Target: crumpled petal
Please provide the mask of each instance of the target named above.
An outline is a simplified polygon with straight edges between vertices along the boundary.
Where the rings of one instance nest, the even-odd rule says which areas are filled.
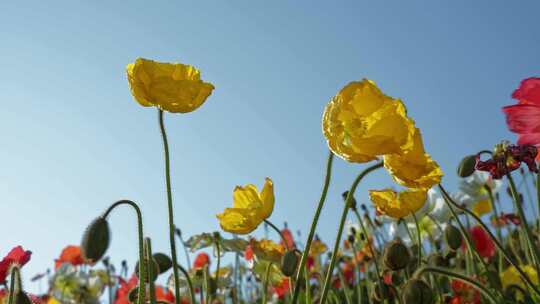
[[[512,97],[517,100],[522,104],[535,104],[540,105],[540,78],[536,77],[532,77],[523,80],[520,84],[519,88],[513,92]]]
[[[253,231],[257,228],[260,223],[256,217],[256,215],[254,211],[248,209],[234,208],[226,208],[223,213],[217,215],[218,220],[219,218],[221,228],[226,231],[231,233],[240,234],[247,234]]]
[[[385,215],[398,219],[403,218],[420,209],[425,203],[427,199],[427,190],[423,189],[410,189],[399,192],[389,189],[385,189],[381,190],[370,190],[369,195],[371,200],[379,212]]]
[[[274,206],[275,200],[273,187],[273,183],[271,179],[267,177],[266,179],[265,177],[265,183],[262,190],[260,194],[260,199],[262,203],[262,206],[260,210],[260,217],[264,219],[268,218],[272,214]]]

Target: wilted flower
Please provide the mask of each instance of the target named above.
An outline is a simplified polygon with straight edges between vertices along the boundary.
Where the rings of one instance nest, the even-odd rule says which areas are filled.
[[[417,211],[423,206],[427,198],[427,190],[419,189],[412,189],[399,192],[389,189],[382,190],[370,190],[369,195],[378,212],[396,219],[400,219]]]
[[[17,246],[12,249],[0,262],[0,284],[5,283],[10,267],[15,264],[21,267],[25,265],[30,259],[31,255],[31,251],[25,251],[22,246]]]
[[[382,155],[393,153],[401,154],[406,151],[411,149],[412,141],[412,135],[414,131],[414,122],[406,116],[406,109],[401,101],[387,96],[370,80],[365,79],[359,82],[351,82],[338,92],[326,106],[323,117],[323,132],[332,151],[348,161],[361,163],[371,161]]]
[[[522,162],[526,164],[531,172],[539,172],[535,162],[535,159],[538,153],[537,148],[532,145],[512,145],[505,141],[500,144],[496,145],[492,158],[482,161],[479,153],[477,156],[476,170],[489,172],[494,179],[500,179],[505,175],[519,168]]]
[[[500,227],[508,225],[511,223],[517,226],[521,224],[521,222],[520,217],[513,213],[503,213],[497,218],[492,218],[492,225],[495,227]]]
[[[266,219],[272,214],[275,199],[274,196],[273,183],[270,178],[266,178],[264,188],[259,192],[255,186],[251,184],[244,186],[246,187],[237,186],[233,193],[233,208],[226,208],[223,213],[217,215],[222,229],[228,232],[239,234],[247,234],[253,231]]]
[[[145,107],[152,106],[158,107],[162,110],[175,113],[187,113],[195,110],[203,104],[214,88],[212,84],[205,82],[200,79],[200,71],[192,66],[178,63],[162,63],[141,58],[137,58],[135,62],[127,65],[127,75],[132,94],[138,103]]]
[[[540,145],[540,78],[532,77],[522,81],[519,88],[512,93],[512,98],[518,100],[518,104],[504,107],[502,109],[506,116],[506,120],[509,130],[519,135],[517,143],[520,145],[527,144],[536,146]]]

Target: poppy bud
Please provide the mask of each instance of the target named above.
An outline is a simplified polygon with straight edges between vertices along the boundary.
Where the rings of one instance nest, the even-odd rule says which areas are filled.
[[[167,271],[172,268],[172,262],[168,255],[161,253],[154,253],[153,256],[153,258],[157,263],[159,267],[159,274],[161,274]]]
[[[287,251],[283,256],[281,260],[281,270],[284,275],[288,277],[292,276],[295,272],[299,261],[298,260],[298,255],[293,251]]]
[[[383,264],[391,270],[395,271],[403,269],[407,266],[410,260],[410,254],[408,249],[402,242],[395,240],[390,243],[385,249],[383,256]]]
[[[153,257],[151,265],[152,264],[154,268],[153,269],[152,275],[153,275],[151,279],[153,281],[155,281],[160,273],[160,268],[158,263]],[[139,263],[138,261],[135,267],[135,272],[138,277],[139,277]],[[145,282],[148,282],[148,278],[145,274]],[[147,263],[146,267],[150,267],[151,266]],[[148,269],[147,270],[148,272]]]
[[[84,233],[81,245],[81,253],[84,259],[90,263],[94,263],[101,259],[104,255],[108,248],[110,241],[110,232],[108,223],[106,219],[102,217],[99,217],[92,221]]]
[[[403,304],[431,304],[435,303],[434,300],[434,296],[433,292],[429,286],[425,281],[418,279],[410,279],[405,285],[402,291],[402,298]]]
[[[15,297],[15,304],[32,304],[32,302],[31,300],[25,292],[21,291],[18,291]]]
[[[440,254],[438,253],[433,253],[435,254],[431,254],[428,258],[428,263],[433,266],[444,267],[448,267],[449,265],[448,260]]]
[[[473,174],[475,170],[476,162],[476,155],[469,155],[464,157],[461,161],[458,166],[457,171],[458,176],[459,176],[463,178],[467,177]]]
[[[463,237],[459,229],[452,225],[448,225],[445,229],[445,238],[448,245],[452,250],[456,250],[461,246]]]

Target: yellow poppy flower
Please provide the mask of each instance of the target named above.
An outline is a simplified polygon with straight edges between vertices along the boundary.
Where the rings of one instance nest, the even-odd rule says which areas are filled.
[[[266,219],[272,214],[275,199],[272,180],[266,177],[264,187],[260,193],[255,186],[250,184],[243,187],[237,186],[233,193],[233,208],[226,208],[223,213],[217,215],[222,229],[228,232],[238,234],[247,234],[253,231]]]
[[[276,263],[280,263],[281,259],[285,252],[285,248],[280,244],[273,242],[272,240],[262,239],[259,241],[252,239],[250,241],[250,245],[252,249],[254,254],[260,259]]]
[[[385,189],[383,190],[370,190],[369,192],[370,198],[378,211],[383,214],[394,218],[399,219],[417,211],[423,206],[427,199],[427,190],[423,189],[411,189],[399,192],[396,192],[390,189]]]
[[[310,256],[318,256],[326,252],[328,249],[327,245],[320,240],[321,239],[316,238],[316,240],[315,238],[311,244],[310,251],[310,253],[309,251]]]
[[[473,212],[478,216],[482,216],[482,215],[490,213],[492,210],[492,206],[489,200],[483,200],[476,202],[472,207],[472,212]]]
[[[434,185],[440,183],[443,173],[438,164],[425,152],[420,131],[419,129],[415,128],[413,138],[413,145],[411,150],[402,155],[392,154],[384,156],[384,166],[398,184],[410,188],[416,188],[429,189]]]
[[[132,94],[138,103],[146,107],[151,106],[155,106],[165,111],[176,113],[185,113],[193,111],[203,104],[214,88],[212,84],[204,82],[200,79],[200,71],[192,66],[178,63],[162,63],[141,58],[137,58],[135,62],[127,65],[127,76]]]
[[[510,266],[500,274],[502,284],[504,289],[511,285],[517,285],[525,289],[527,288],[525,283],[520,276],[518,272],[514,266]],[[533,283],[534,285],[538,285],[539,282],[537,274],[533,266],[525,265],[520,267],[525,273]]]
[[[414,131],[414,122],[406,114],[406,109],[402,102],[383,94],[373,81],[365,79],[359,82],[352,82],[345,86],[326,106],[323,116],[323,132],[327,140],[330,149],[336,154],[348,161],[360,163],[371,161],[382,155],[394,153],[401,154],[412,148],[412,135]]]

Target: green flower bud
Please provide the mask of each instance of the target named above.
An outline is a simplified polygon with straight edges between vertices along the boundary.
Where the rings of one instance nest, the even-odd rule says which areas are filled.
[[[88,226],[83,236],[81,247],[81,251],[83,258],[87,261],[91,263],[95,263],[103,257],[109,246],[110,240],[110,232],[108,223],[106,219],[102,217],[98,217]]]
[[[412,279],[407,282],[403,288],[402,293],[402,300],[403,304],[435,304],[434,298],[435,300],[434,294],[429,285],[425,281],[418,279]]]
[[[410,253],[408,249],[401,241],[395,240],[390,243],[385,249],[383,255],[383,262],[385,266],[391,270],[395,271],[403,269],[407,266],[410,260]]]
[[[476,155],[468,155],[462,159],[458,166],[457,171],[458,176],[462,177],[463,178],[467,177],[473,174],[475,170],[476,162]]]
[[[445,230],[445,235],[446,241],[449,247],[453,250],[455,250],[459,249],[462,243],[462,239],[463,237],[460,230],[454,226],[452,225],[448,225]]]
[[[153,258],[157,263],[159,267],[159,274],[161,274],[167,271],[172,268],[172,261],[169,257],[169,256],[163,253],[154,253],[153,256]]]
[[[281,260],[281,270],[284,275],[288,277],[292,276],[296,271],[299,260],[298,256],[295,251],[287,251],[283,256]]]

